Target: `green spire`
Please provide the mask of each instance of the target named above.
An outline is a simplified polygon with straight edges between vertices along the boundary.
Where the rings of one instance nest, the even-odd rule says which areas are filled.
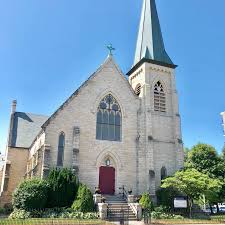
[[[163,39],[160,26],[157,10],[155,0],[143,0],[143,5],[141,18],[138,36],[135,56],[134,63],[135,66],[141,59],[146,58],[144,59],[149,59],[173,65],[173,63],[168,55],[165,50]]]

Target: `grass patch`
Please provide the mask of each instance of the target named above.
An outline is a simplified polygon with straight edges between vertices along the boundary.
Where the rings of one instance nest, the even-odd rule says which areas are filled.
[[[26,220],[20,219],[0,219],[0,225],[99,225],[106,224],[105,221],[99,220],[85,220],[67,219],[24,219]]]
[[[165,220],[167,219],[159,220],[152,220],[152,223],[155,224],[182,224],[180,225],[187,224],[224,224],[225,222],[225,220],[221,219],[211,218],[211,221],[209,218],[209,220],[193,219],[185,219],[181,220],[171,219]]]

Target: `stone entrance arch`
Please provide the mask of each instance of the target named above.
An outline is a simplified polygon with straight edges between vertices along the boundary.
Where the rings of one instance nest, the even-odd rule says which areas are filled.
[[[120,162],[117,157],[110,152],[106,151],[108,152],[103,152],[97,157],[96,166],[99,172],[99,187],[102,193],[105,194],[113,195],[118,192],[118,170],[121,166],[120,167]]]

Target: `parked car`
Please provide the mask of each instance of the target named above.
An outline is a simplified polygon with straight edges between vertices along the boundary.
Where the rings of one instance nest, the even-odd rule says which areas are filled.
[[[209,213],[210,215],[211,211],[210,207],[205,207],[207,208],[202,210],[204,211],[202,212]],[[212,208],[213,214],[216,214],[217,213],[217,209],[214,205]]]
[[[225,214],[225,206],[219,206],[219,210],[220,212],[224,212]]]

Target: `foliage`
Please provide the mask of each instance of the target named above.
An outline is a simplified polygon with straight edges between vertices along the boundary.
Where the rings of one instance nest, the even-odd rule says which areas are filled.
[[[168,207],[173,208],[173,202],[174,198],[178,196],[179,194],[180,196],[180,192],[176,189],[172,187],[168,187],[166,188],[162,188],[157,190],[156,194],[157,196],[157,200],[158,204],[164,206]]]
[[[151,214],[151,217],[154,219],[184,219],[184,217],[180,215],[174,215],[176,214],[169,213],[169,208],[164,206],[159,206],[158,208],[157,206]]]
[[[196,145],[188,152],[187,162],[186,160],[185,167],[188,168],[193,168],[199,171],[200,172],[207,174],[212,178],[224,178],[225,176],[225,165],[224,160],[221,159],[217,153],[215,149],[215,148],[210,145],[200,143]]]
[[[149,194],[150,193],[144,193],[141,198],[139,202],[143,209],[146,209],[152,211],[154,208],[153,204],[151,200],[151,198]]]
[[[55,169],[51,170],[47,179],[48,184],[49,182],[50,189],[48,197],[48,206],[49,208],[56,207],[67,207],[71,206],[72,202],[73,202],[76,195],[78,184],[76,177],[71,170],[65,168],[63,169]]]
[[[16,189],[13,194],[12,204],[14,209],[31,209],[44,208],[46,205],[49,187],[46,181],[38,179],[32,179],[30,180],[26,180],[21,183]]]
[[[56,218],[75,219],[82,219],[80,220],[86,219],[91,220],[100,218],[98,217],[100,216],[96,213],[84,213],[75,211],[69,208],[68,209],[64,208],[51,208],[53,209],[39,210],[35,210],[29,211],[18,209],[14,210],[13,213],[10,214],[9,218],[12,219],[20,219],[39,218],[49,218],[53,219]]]
[[[13,208],[12,203],[8,203],[4,204],[5,213],[8,214],[10,214],[13,210]]]
[[[220,157],[216,151],[215,148],[209,145],[200,143],[196,145],[189,151],[185,165],[186,168],[193,168],[205,174],[209,174],[209,177],[219,179],[223,183],[218,196],[217,192],[214,196],[212,194],[208,200],[209,204],[214,204],[218,202],[222,202],[225,198],[225,181],[224,183],[225,175],[225,161],[224,154]],[[224,148],[224,152],[225,154],[225,150]]]
[[[209,200],[219,194],[222,184],[218,179],[212,179],[206,174],[201,173],[194,169],[190,169],[183,171],[179,171],[172,177],[166,178],[163,182],[162,188],[166,188],[171,187],[175,188],[182,193],[187,195],[189,198],[189,203],[190,215],[191,213],[191,209],[193,200],[199,200],[200,197],[204,194],[207,200]]]
[[[154,219],[177,219],[181,220],[185,218],[184,217],[180,215],[171,214],[163,212],[153,211],[151,214],[151,218]]]
[[[99,215],[97,213],[89,212],[88,213],[78,212],[70,208],[52,208],[54,209],[49,209],[43,212],[42,217],[43,218],[61,218],[78,219],[98,219],[99,217]]]
[[[188,155],[190,151],[190,149],[186,147],[185,149],[184,147],[184,162],[186,162],[188,158]]]
[[[23,209],[16,209],[10,214],[9,219],[26,219],[31,218],[31,214],[30,212]]]
[[[6,209],[1,207],[0,208],[0,215],[3,214],[7,213],[6,212]]]
[[[80,184],[79,188],[78,189],[77,196],[72,206],[72,210],[73,209],[79,212],[92,212],[94,209],[94,205],[93,196],[90,190],[86,185]]]
[[[222,159],[225,160],[225,144],[222,149],[221,156]]]

